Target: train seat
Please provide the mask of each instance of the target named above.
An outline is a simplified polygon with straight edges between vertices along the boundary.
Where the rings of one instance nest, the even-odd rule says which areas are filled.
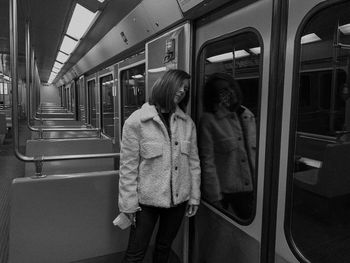
[[[35,179],[28,177],[14,179],[12,184],[11,195],[9,259],[9,263],[54,262],[71,262],[105,255],[114,254],[122,256],[122,252],[126,250],[129,230],[121,230],[111,224],[118,213],[118,182],[119,178],[117,170],[100,172],[74,174],[54,175],[44,178]],[[90,159],[89,162],[96,164],[99,162]]]
[[[42,138],[47,139],[60,139],[79,138],[93,138],[98,136],[98,132],[95,130],[90,130],[92,131],[86,130],[84,131],[49,131],[43,132]],[[40,134],[37,132],[32,132],[32,138],[33,140],[40,139]]]
[[[344,196],[350,194],[350,175],[349,177],[350,165],[349,159],[350,153],[350,141],[338,144],[328,144],[325,150],[322,164],[319,169],[311,169],[295,173],[294,178],[295,185],[305,190],[324,197],[329,198]]]
[[[74,120],[74,113],[68,112],[44,112],[42,113],[37,113],[37,118],[41,118],[46,119],[50,118],[51,119],[70,119]]]
[[[12,126],[12,113],[11,108],[4,108],[6,109],[2,109],[0,110],[0,114],[5,114],[6,118],[6,126],[7,128],[11,128]]]
[[[26,155],[34,157],[44,156],[67,155],[86,154],[109,153],[113,153],[113,145],[112,140],[108,139],[90,138],[85,138],[83,139],[43,140],[28,140],[26,146]],[[87,172],[102,171],[114,170],[114,162],[113,158],[103,158],[99,159],[92,159],[68,160],[60,161],[44,162],[42,171],[44,175]],[[33,176],[35,173],[35,167],[33,163],[25,163],[25,176]]]
[[[4,113],[0,113],[0,146],[4,142],[7,131],[6,120],[6,115]]]
[[[74,120],[58,120],[52,119],[54,120],[45,120],[41,121],[37,120],[34,121],[34,126],[36,127],[40,126],[44,128],[48,128],[57,126],[64,127],[68,127],[66,126],[73,127],[86,127],[86,126],[83,122]]]

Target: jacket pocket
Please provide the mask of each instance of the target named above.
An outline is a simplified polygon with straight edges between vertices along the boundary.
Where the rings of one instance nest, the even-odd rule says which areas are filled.
[[[140,155],[145,159],[149,159],[157,157],[163,155],[163,145],[160,143],[143,143],[142,145],[141,143],[141,148]]]
[[[214,143],[215,145],[215,152],[222,153],[227,153],[233,151],[237,148],[237,142],[234,138],[230,138],[230,139],[219,140]]]
[[[180,143],[181,153],[186,155],[190,155],[190,148],[191,146],[189,141],[181,141]]]

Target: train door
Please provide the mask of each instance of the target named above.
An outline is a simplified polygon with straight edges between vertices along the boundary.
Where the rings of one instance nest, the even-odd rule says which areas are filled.
[[[332,262],[350,262],[350,240],[349,236],[350,222],[349,206],[350,202],[350,145],[349,141],[350,121],[349,79],[350,57],[350,1],[321,1],[317,0],[303,1],[289,0],[286,63],[285,71],[282,124],[284,124],[281,135],[280,162],[276,232],[276,262],[306,262],[315,263]]]
[[[81,76],[77,81],[77,112],[78,120],[83,122],[84,124],[87,123],[86,115],[86,111],[87,107],[86,97],[85,81],[84,76]]]
[[[97,119],[96,102],[96,79],[94,75],[93,78],[91,78],[87,79],[88,94],[88,98],[89,112],[88,111],[89,119],[89,124],[90,124],[94,127],[98,127]]]
[[[202,170],[202,203],[194,222],[192,256],[192,262],[205,262],[209,263],[226,262],[259,263],[262,246],[261,242],[262,238],[264,182],[268,175],[264,174],[266,145],[267,117],[269,82],[271,23],[273,1],[257,1],[245,7],[229,6],[196,21],[194,27],[195,55],[195,85],[193,110],[198,132],[198,141]],[[229,87],[223,86],[219,80],[230,83]]]
[[[64,84],[62,87],[62,95],[63,93],[62,100],[62,106],[65,108],[67,108],[66,93],[66,88]]]
[[[144,104],[146,100],[145,91],[145,53],[143,52],[131,58],[119,63],[119,71],[120,93],[121,91],[120,98],[121,111],[120,117],[122,126],[125,121],[134,111],[138,109]]]
[[[113,77],[114,75],[112,91],[114,100],[114,130],[115,146],[115,150],[116,152],[120,152],[120,139],[121,141],[120,134],[120,91],[118,78],[118,74],[119,64],[115,64],[113,67]]]
[[[73,79],[71,82],[70,89],[70,102],[71,100],[70,107],[71,107],[70,110],[71,112],[76,113],[76,83]]]
[[[101,117],[101,128],[102,132],[112,138],[114,137],[114,108],[113,85],[113,67],[104,70],[99,74],[100,96],[100,101],[101,109],[100,107]]]

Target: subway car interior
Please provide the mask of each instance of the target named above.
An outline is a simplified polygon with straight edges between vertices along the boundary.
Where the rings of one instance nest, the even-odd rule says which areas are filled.
[[[0,263],[24,263],[77,262],[84,263],[121,262],[128,245],[129,229],[122,230],[111,223],[118,214],[118,190],[120,153],[123,124],[130,115],[148,101],[155,81],[168,70],[181,69],[190,74],[190,100],[186,110],[196,125],[201,166],[201,201],[197,214],[190,218],[185,217],[173,244],[169,263],[341,263],[350,262],[350,2],[344,0],[60,0],[0,0]],[[249,137],[243,132],[223,139],[217,132],[217,126],[207,124],[208,106],[215,99],[206,93],[206,82],[215,73],[224,73],[234,78],[240,86],[242,104],[251,114],[252,126]],[[243,171],[230,162],[230,157],[238,154],[249,172],[239,199],[230,184]],[[144,262],[151,262],[155,236],[152,236]]]

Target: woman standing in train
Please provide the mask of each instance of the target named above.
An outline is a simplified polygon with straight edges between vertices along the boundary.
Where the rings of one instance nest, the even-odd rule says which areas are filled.
[[[254,195],[253,194],[253,179],[255,167],[256,133],[256,128],[255,119],[253,113],[245,107],[241,105],[242,99],[241,91],[237,82],[234,78],[227,74],[223,73],[215,73],[209,77],[204,88],[204,111],[200,123],[199,146],[202,169],[202,185],[203,197],[218,207],[232,212],[238,217],[242,219],[247,219],[252,216]]]
[[[168,261],[172,243],[178,231],[184,215],[190,217],[196,214],[200,200],[200,166],[197,147],[196,131],[194,123],[190,117],[184,111],[189,99],[189,82],[190,76],[182,70],[169,70],[154,83],[149,103],[144,104],[141,108],[133,113],[126,121],[124,125],[121,146],[119,193],[119,210],[127,215],[134,223],[131,228],[128,247],[123,262],[142,262],[144,257],[157,220],[159,217],[159,224],[153,257],[153,262],[164,263]]]

